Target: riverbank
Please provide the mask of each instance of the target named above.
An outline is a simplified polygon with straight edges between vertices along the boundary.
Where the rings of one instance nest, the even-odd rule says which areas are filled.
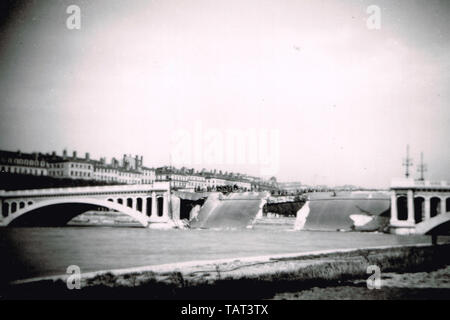
[[[323,287],[314,287],[303,291],[278,293],[272,298],[275,300],[407,300],[442,299],[446,300],[450,299],[450,265],[436,270],[425,272],[399,273],[392,272],[382,273],[381,278],[380,288],[376,289],[368,290],[367,283],[367,279],[344,281],[337,283],[333,286]]]
[[[326,292],[336,291],[335,297],[339,298],[337,287],[347,291],[350,299],[352,290],[356,296],[372,293],[362,281],[368,278],[367,267],[371,265],[379,266],[382,275],[393,273],[411,273],[424,272],[429,274],[450,265],[450,244],[442,244],[437,246],[419,245],[362,249],[344,249],[333,252],[325,251],[310,253],[221,260],[210,262],[184,263],[86,274],[81,277],[81,290],[67,290],[67,277],[57,277],[32,281],[17,282],[10,286],[3,288],[2,296],[6,298],[91,299],[103,298],[122,299],[278,299],[310,298],[315,299],[326,296]],[[449,297],[449,289],[442,288],[441,296]],[[396,295],[390,294],[389,299],[396,299]],[[375,292],[387,292],[380,289]]]
[[[282,224],[264,224],[255,223],[252,229],[216,230],[207,229],[171,230],[157,230],[139,227],[99,227],[95,226],[46,228],[0,228],[0,282],[64,274],[70,265],[78,265],[83,273],[105,270],[121,269],[198,261],[214,260],[261,256],[269,256],[293,253],[302,253],[320,250],[350,249],[356,246],[360,248],[384,246],[431,244],[431,237],[421,235],[405,236],[377,233],[293,231],[291,226]]]

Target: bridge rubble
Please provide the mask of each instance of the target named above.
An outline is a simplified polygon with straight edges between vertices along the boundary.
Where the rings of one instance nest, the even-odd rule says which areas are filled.
[[[308,200],[302,208],[298,211],[294,229],[299,230],[341,231],[383,231],[389,226],[390,210],[390,196],[388,192],[344,192],[336,194],[328,193],[311,194]]]
[[[309,199],[302,208],[298,211],[295,226],[295,230],[366,231],[384,231],[396,234],[406,235],[411,234],[424,234],[433,236],[450,234],[450,184],[446,181],[435,181],[407,179],[392,179],[390,191],[367,191],[345,192],[336,194],[328,193],[309,194]]]
[[[243,193],[231,193],[227,195],[219,193],[213,193],[209,195],[202,207],[197,210],[190,218],[190,227],[195,228],[246,228],[251,227],[255,219],[262,216],[263,207],[269,197],[269,193],[265,192],[245,192]]]

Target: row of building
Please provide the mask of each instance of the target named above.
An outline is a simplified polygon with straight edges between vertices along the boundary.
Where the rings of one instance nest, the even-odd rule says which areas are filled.
[[[272,190],[277,188],[275,179],[265,180],[260,178],[241,174],[218,171],[208,171],[204,169],[201,171],[185,168],[180,169],[169,166],[154,168],[143,166],[143,156],[123,155],[122,159],[113,158],[108,164],[105,157],[99,160],[91,159],[89,153],[85,153],[85,157],[79,157],[75,150],[70,156],[65,149],[61,156],[54,152],[45,154],[36,152],[32,153],[5,151],[0,150],[0,166],[1,172],[52,177],[102,181],[107,183],[130,184],[148,184],[158,181],[170,181],[171,187],[175,189],[185,189],[203,191],[217,190],[218,187],[228,186],[242,190]]]

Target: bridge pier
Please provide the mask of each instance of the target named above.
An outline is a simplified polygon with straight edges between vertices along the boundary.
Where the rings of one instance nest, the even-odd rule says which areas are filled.
[[[167,222],[171,219],[170,214],[170,198],[169,191],[165,191],[165,192],[159,195],[155,192],[152,193],[151,216],[147,218],[150,223],[156,223]],[[158,204],[158,199],[159,201],[162,197],[162,209]],[[161,209],[163,210],[158,210]]]
[[[151,217],[154,218],[158,216],[157,207],[157,200],[156,193],[154,192],[152,192],[152,200],[151,207],[152,205],[151,212]]]
[[[145,215],[147,215],[147,197],[143,197],[142,200],[142,213]]]
[[[428,220],[431,218],[430,199],[432,198],[428,197],[425,197],[424,214],[424,220]]]
[[[407,197],[407,220],[399,220],[398,215],[398,207],[397,203],[398,199],[397,192],[393,189],[391,196],[391,216],[389,230],[390,233],[402,235],[407,234],[411,234],[415,232],[414,213],[414,200],[412,192],[408,192]]]
[[[397,196],[395,192],[392,192],[391,197],[391,212],[390,225],[396,225],[398,222],[398,217],[397,200]]]
[[[162,218],[165,220],[169,219],[169,199],[168,192],[165,192],[163,198],[163,211]]]
[[[181,201],[180,197],[177,196],[173,194],[171,194],[170,197],[170,204],[171,202],[170,211],[170,216],[173,221],[179,221],[180,219],[180,211]]]
[[[409,224],[414,226],[415,222],[414,215],[414,194],[413,190],[408,190],[407,193],[407,220]]]
[[[391,233],[398,234],[406,234],[421,233],[422,227],[417,230],[416,226],[420,226],[425,222],[432,220],[436,217],[446,213],[446,206],[447,200],[450,195],[450,186],[444,181],[435,182],[425,181],[416,181],[412,179],[403,179],[399,180],[393,180],[391,184],[391,216],[389,229]],[[403,207],[402,215],[403,219],[399,220],[399,208],[398,201],[399,197],[405,197],[406,194],[406,220],[405,217],[405,212]],[[415,217],[415,198],[423,198],[423,211],[419,206],[418,213],[422,212],[421,216]],[[416,201],[418,205],[422,202]],[[439,205],[435,202],[439,200]]]

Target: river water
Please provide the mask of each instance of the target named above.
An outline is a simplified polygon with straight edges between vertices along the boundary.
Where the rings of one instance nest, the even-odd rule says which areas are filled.
[[[287,253],[303,252],[317,250],[419,243],[430,243],[428,236],[400,236],[378,233],[305,231],[292,231],[292,226],[282,224],[276,225],[257,225],[252,229],[224,230],[198,229],[182,230],[178,229],[168,230],[158,230],[135,227],[68,226],[57,228],[0,228],[0,260],[1,280],[13,280],[41,276],[64,274],[69,265],[78,265],[82,272],[162,264],[196,260],[205,260]]]

